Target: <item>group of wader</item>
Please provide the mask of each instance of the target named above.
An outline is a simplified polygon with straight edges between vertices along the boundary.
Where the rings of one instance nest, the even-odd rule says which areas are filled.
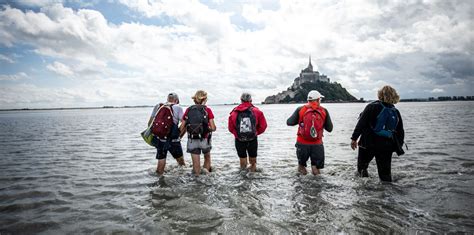
[[[158,159],[157,174],[163,175],[166,163],[166,158],[168,151],[174,157],[179,165],[184,166],[183,152],[180,139],[188,133],[187,152],[191,154],[194,175],[206,174],[212,171],[211,162],[212,132],[216,131],[213,111],[206,105],[207,99],[207,92],[198,90],[193,97],[194,104],[184,111],[179,105],[179,99],[177,93],[170,93],[166,102],[155,106],[148,124],[152,126],[154,135],[153,144],[157,150],[156,159]],[[362,177],[368,177],[368,165],[375,157],[380,180],[391,182],[391,163],[392,155],[395,151],[399,155],[403,154],[404,132],[402,119],[400,113],[394,106],[399,100],[399,96],[394,88],[385,85],[377,92],[378,100],[368,104],[360,115],[351,137],[351,147],[354,151],[359,146],[357,162],[357,174]],[[320,92],[313,90],[308,93],[306,104],[297,108],[287,120],[287,126],[298,126],[296,144],[296,154],[298,161],[298,172],[303,175],[307,175],[307,163],[310,159],[312,174],[316,175],[321,174],[320,170],[324,168],[325,156],[323,142],[324,130],[330,132],[334,129],[328,110],[321,105],[321,101],[324,97]],[[240,161],[240,168],[255,172],[256,168],[258,147],[258,136],[265,132],[268,124],[262,111],[252,104],[252,96],[248,93],[243,93],[240,98],[241,103],[230,112],[228,120],[228,129],[235,139],[235,148]],[[201,153],[204,157],[204,162],[201,169],[200,159]]]

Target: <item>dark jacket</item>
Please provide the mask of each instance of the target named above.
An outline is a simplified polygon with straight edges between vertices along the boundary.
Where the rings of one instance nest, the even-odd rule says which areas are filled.
[[[376,135],[372,128],[376,125],[377,117],[383,108],[379,101],[375,101],[367,105],[363,112],[360,114],[359,119],[351,137],[352,140],[357,140],[360,135],[359,146],[364,148],[377,150],[380,151],[389,151],[393,152],[396,151],[397,146],[394,140]],[[395,136],[401,146],[404,142],[404,133],[402,117],[397,109],[397,113],[399,121],[397,126]],[[382,102],[385,107],[394,107],[394,105]]]

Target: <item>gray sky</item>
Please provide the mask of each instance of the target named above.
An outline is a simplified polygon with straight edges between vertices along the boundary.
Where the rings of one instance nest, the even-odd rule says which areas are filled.
[[[474,82],[473,35],[472,25],[473,11],[471,1],[285,1],[254,0],[236,1],[191,1],[185,0],[145,1],[68,1],[27,0],[21,1],[8,1],[0,6],[0,108],[23,108],[153,104],[163,100],[171,90],[179,94],[183,103],[191,103],[191,96],[198,89],[209,91],[209,104],[237,102],[242,91],[252,92],[255,102],[263,101],[265,97],[286,89],[308,62],[308,55],[312,56],[315,68],[341,84],[358,98],[375,99],[377,89],[386,84],[394,86],[404,98],[452,95],[473,95]]]

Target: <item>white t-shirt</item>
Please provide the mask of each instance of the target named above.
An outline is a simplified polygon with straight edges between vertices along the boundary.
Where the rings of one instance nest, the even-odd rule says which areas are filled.
[[[182,122],[182,118],[184,114],[183,108],[178,105],[180,104],[174,104],[172,105],[173,115],[173,121],[177,126],[181,120]],[[151,115],[151,119],[153,119],[156,115],[159,109],[159,104],[157,104],[154,108]],[[168,103],[164,104],[167,105],[171,105]]]

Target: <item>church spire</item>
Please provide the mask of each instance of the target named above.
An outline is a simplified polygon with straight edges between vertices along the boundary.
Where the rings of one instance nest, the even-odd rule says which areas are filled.
[[[311,70],[309,71],[313,71],[313,67],[311,63],[311,55],[309,55],[309,61],[308,68]]]

